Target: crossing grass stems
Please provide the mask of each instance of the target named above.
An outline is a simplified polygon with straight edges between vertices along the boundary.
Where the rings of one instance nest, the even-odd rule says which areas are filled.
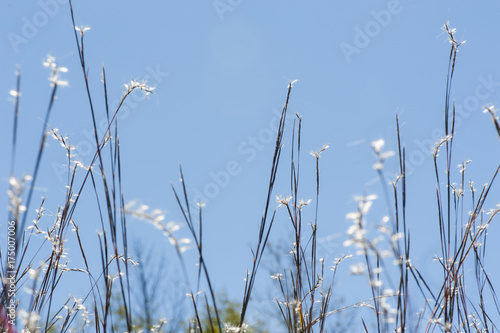
[[[338,313],[365,308],[372,310],[372,316],[361,315],[359,322],[365,332],[407,332],[426,331],[495,332],[500,313],[497,295],[485,267],[487,229],[500,210],[496,208],[486,212],[484,206],[500,167],[492,170],[491,180],[479,192],[464,180],[468,160],[462,164],[458,184],[453,183],[452,156],[455,132],[455,106],[450,97],[458,50],[461,45],[454,37],[454,30],[445,24],[444,29],[451,44],[445,93],[444,116],[445,138],[436,144],[433,155],[435,173],[438,232],[440,237],[437,260],[440,269],[441,284],[431,284],[411,260],[412,239],[407,215],[406,150],[397,115],[396,124],[398,171],[394,180],[388,181],[382,171],[384,160],[393,154],[382,151],[383,141],[371,143],[378,160],[375,169],[381,179],[388,208],[387,225],[375,227],[379,234],[371,237],[367,217],[375,196],[366,194],[355,198],[358,204],[357,210],[346,215],[352,222],[345,245],[355,247],[361,262],[351,267],[352,273],[366,275],[369,293],[369,298],[347,306],[340,306],[332,301],[338,269],[347,260],[355,260],[349,255],[341,255],[331,266],[318,256],[318,242],[320,199],[320,158],[329,146],[312,153],[316,180],[314,200],[302,200],[301,176],[301,148],[302,117],[296,113],[291,132],[291,158],[288,162],[289,196],[275,196],[276,178],[283,176],[280,168],[288,108],[294,81],[289,83],[277,133],[268,178],[267,193],[263,201],[263,211],[242,296],[239,322],[224,323],[203,249],[203,202],[195,210],[191,207],[184,174],[180,167],[180,186],[172,184],[173,193],[192,240],[178,240],[172,228],[162,223],[162,216],[132,209],[126,205],[123,191],[117,114],[126,99],[137,90],[149,95],[155,91],[144,82],[130,81],[116,109],[110,109],[105,68],[102,68],[105,116],[109,125],[104,134],[97,131],[95,102],[88,78],[89,69],[85,61],[84,36],[88,28],[76,26],[73,8],[70,0],[71,19],[94,132],[95,154],[86,166],[73,155],[74,148],[57,129],[47,129],[59,89],[65,83],[59,76],[66,70],[57,66],[55,59],[48,59],[47,66],[52,70],[51,81],[52,88],[41,132],[40,142],[31,176],[16,177],[16,161],[21,92],[21,71],[17,73],[16,88],[11,93],[14,103],[14,116],[9,188],[10,203],[8,221],[14,221],[16,228],[16,257],[15,278],[16,292],[29,287],[31,297],[16,299],[18,330],[26,329],[32,332],[81,331],[112,332],[120,328],[129,332],[148,330],[160,332],[169,330],[164,319],[156,322],[146,314],[146,323],[138,323],[133,310],[131,292],[134,282],[131,277],[137,261],[130,255],[126,222],[129,217],[147,220],[163,231],[175,246],[192,308],[192,314],[185,330],[191,332],[255,332],[260,328],[250,327],[246,321],[256,282],[265,277],[258,274],[276,219],[286,219],[293,235],[290,264],[272,276],[280,296],[273,300],[285,332],[329,332],[328,324]],[[58,141],[66,151],[67,181],[63,204],[58,207],[52,224],[45,225],[45,199],[39,201],[32,223],[26,222],[33,217],[34,193],[48,136]],[[100,269],[95,270],[74,215],[86,187],[91,187],[100,221],[97,237],[100,248]],[[70,296],[61,304],[56,296],[61,280],[72,274],[84,274],[88,280],[88,293],[80,298]],[[184,244],[193,242],[198,255],[198,272],[195,286],[190,286],[184,259]],[[7,281],[7,258],[3,247],[0,251],[1,303],[4,310],[10,302]],[[67,257],[66,244],[70,238],[76,243],[85,268],[72,268]],[[484,111],[490,114],[500,139],[500,129],[494,107],[487,106]],[[16,331],[2,311],[1,329],[10,332]],[[467,186],[470,190],[470,214],[463,214]],[[472,267],[477,294],[471,295],[469,273]],[[146,290],[147,279],[142,275],[141,290]],[[312,218],[306,217],[308,206],[313,206]],[[445,163],[445,171],[440,173],[441,163]],[[205,284],[209,292],[202,292]],[[415,315],[415,307],[422,309]]]

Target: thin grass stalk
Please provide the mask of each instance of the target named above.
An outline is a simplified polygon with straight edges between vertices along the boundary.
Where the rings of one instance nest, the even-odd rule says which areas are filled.
[[[208,320],[210,326],[211,332],[215,332],[214,325],[213,327],[212,317],[209,304],[208,299],[206,295],[207,294],[204,294],[204,298],[206,309]],[[201,331],[201,326],[200,329]],[[219,332],[221,332],[220,330]]]
[[[201,333],[203,333],[203,331],[200,319],[199,314],[197,307],[197,304],[194,296],[192,292],[190,294],[194,309],[195,313],[195,315],[197,326],[200,332]]]
[[[296,114],[298,124],[297,139],[295,140],[295,120],[292,132],[292,143],[291,166],[290,184],[293,200],[293,208],[292,210],[293,216],[291,216],[295,231],[295,241],[293,250],[295,267],[295,282],[293,290],[294,292],[294,302],[296,302],[294,312],[298,308],[299,330],[303,331],[305,327],[303,312],[303,293],[302,268],[305,258],[305,254],[302,245],[302,213],[298,201],[299,186],[300,166],[300,148],[301,126],[301,117]],[[297,151],[297,158],[295,158],[295,150]],[[312,289],[311,283],[309,280],[310,289]],[[295,147],[295,141],[297,141],[296,149]]]
[[[218,327],[220,332],[222,332],[222,323],[220,319],[216,300],[209,273],[204,258],[202,250],[202,242],[203,238],[202,229],[200,225],[200,233],[201,234],[197,235],[192,218],[191,219],[190,206],[186,186],[181,166],[179,166],[183,196],[185,202],[185,206],[183,205],[179,196],[173,185],[171,185],[173,191],[179,207],[181,211],[195,242],[198,251],[199,261],[198,285],[199,287],[201,270],[203,270],[204,275],[208,285],[210,294],[216,317]],[[202,202],[199,205],[199,224],[202,225]]]
[[[98,285],[94,278],[90,270],[89,264],[85,253],[79,231],[79,227],[74,221],[70,221],[72,222],[77,239],[80,252],[82,256],[89,281],[90,286],[94,285]],[[89,294],[91,293],[93,297],[92,298],[93,306],[96,310],[97,306],[97,295],[100,295],[99,290],[96,294],[95,288],[91,287]],[[98,316],[96,316],[95,320],[97,324],[98,322]]]
[[[475,233],[470,242],[467,241],[471,234],[476,220],[479,216],[486,198],[497,175],[500,170],[498,166],[489,184],[483,188],[475,208],[468,221],[465,233],[453,258],[442,265],[446,271],[444,282],[439,293],[435,307],[433,311],[432,318],[438,318],[442,315],[445,315],[446,323],[452,324],[454,310],[453,303],[455,300],[454,295],[449,290],[456,290],[458,282],[461,277],[459,273],[463,268],[465,260],[477,242],[479,238],[485,229]],[[489,224],[498,211],[498,209],[495,214],[492,214],[487,224]]]
[[[16,154],[17,148],[17,129],[19,109],[20,90],[21,80],[21,72],[19,69],[16,73],[16,90],[11,94],[14,98],[14,115],[13,130],[11,146],[11,156],[10,175],[10,179],[14,178]],[[2,254],[0,250],[0,265],[2,265],[0,272],[0,281],[2,281],[2,288],[0,296],[1,304],[9,304],[8,294],[6,290],[7,285],[4,281],[4,277],[8,275],[8,256],[5,260],[5,264],[3,264],[3,260],[1,257]],[[13,221],[15,226],[17,226],[19,222],[19,215],[20,207],[14,208],[13,206],[12,209],[16,209],[14,213],[9,209],[8,218],[8,222]],[[15,232],[16,248],[17,250],[17,232],[24,229],[15,228]],[[9,191],[13,192],[14,188],[9,180]],[[1,313],[3,310],[3,306],[0,310]],[[7,317],[5,317],[5,318],[7,322]]]
[[[450,141],[451,141],[454,129],[454,106],[451,100],[451,90],[456,61],[457,52],[460,45],[454,38],[454,30],[449,27],[448,23],[445,23],[443,30],[445,30],[448,35],[451,46],[448,64],[448,69],[445,93],[444,122],[446,137],[450,137]],[[451,188],[449,187],[451,184],[450,178],[451,156],[452,143],[447,140],[445,145],[446,149],[446,177],[448,186],[446,191],[447,197],[447,228],[445,245],[446,243],[444,258],[449,258],[451,229]],[[453,105],[452,127],[450,132],[450,112],[452,109],[449,105]]]
[[[272,160],[271,169],[265,206],[261,220],[257,246],[254,254],[252,270],[246,281],[245,290],[242,303],[242,307],[239,326],[240,328],[243,326],[246,313],[255,281],[261,258],[262,258],[273,223],[275,214],[275,211],[268,226],[268,213],[277,172],[282,146],[282,141],[285,124],[287,109],[293,82],[289,82],[286,100],[282,110],[276,140],[275,149]]]
[[[495,126],[495,127],[500,140],[500,124],[497,119],[494,107],[493,106],[491,107],[485,107],[485,111],[489,112],[492,117],[492,121]]]
[[[13,128],[11,148],[11,155],[10,176],[11,178],[15,176],[15,166],[17,147],[17,132],[18,124],[19,104],[21,84],[21,70],[19,69],[16,73],[16,87],[14,95],[14,115]],[[8,221],[12,221],[13,217],[11,211],[9,214]],[[13,185],[9,184],[9,189],[12,190],[12,186]],[[17,216],[15,220],[18,220]]]
[[[45,145],[46,135],[47,128],[51,113],[53,105],[55,101],[56,93],[58,86],[57,82],[53,82],[53,87],[49,101],[49,103],[44,120],[42,127],[42,132],[41,136],[40,143],[33,173],[31,185],[28,192],[26,204],[26,208],[19,226],[16,226],[16,230],[24,231],[25,226],[27,217],[29,213],[29,210],[33,194],[37,179],[39,168],[40,166]],[[18,241],[16,241],[16,254],[18,249],[19,238],[17,236]]]
[[[70,213],[72,215],[84,186],[89,176],[92,172],[92,167],[97,160],[99,160],[99,166],[104,187],[107,211],[110,228],[110,234],[114,250],[115,261],[117,259],[117,267],[119,275],[123,303],[126,313],[128,331],[131,330],[131,314],[128,309],[127,298],[125,295],[125,289],[121,274],[121,269],[118,260],[120,256],[118,252],[116,220],[117,214],[116,205],[112,204],[111,196],[110,192],[114,191],[115,186],[110,188],[106,179],[101,151],[104,146],[110,137],[110,127],[116,119],[118,112],[126,99],[135,89],[139,88],[148,94],[153,92],[154,88],[150,88],[143,84],[134,84],[127,86],[127,90],[120,101],[110,120],[107,102],[107,90],[105,86],[106,111],[108,119],[108,127],[101,141],[97,137],[97,129],[93,105],[86,70],[84,48],[83,31],[79,40],[77,35],[73,9],[71,1],[70,2],[71,16],[78,50],[82,69],[84,76],[89,103],[94,126],[94,132],[96,140],[96,144],[97,148],[89,168],[85,176]],[[112,171],[113,173],[117,165],[112,163]],[[103,69],[103,79],[105,83],[105,73]],[[130,294],[130,290],[126,293]],[[122,226],[124,225],[122,219]]]
[[[399,175],[393,184],[394,194],[395,220],[395,236],[401,233],[404,242],[403,247],[403,254],[401,251],[400,242],[396,241],[396,247],[392,249],[399,261],[400,276],[397,295],[397,307],[396,326],[401,332],[405,332],[406,328],[408,307],[409,291],[408,286],[409,280],[410,258],[410,236],[406,222],[406,171],[406,150],[405,145],[401,143],[401,135],[398,115],[396,115],[396,130],[398,146],[399,168]],[[397,183],[401,183],[401,212],[399,208],[398,190]],[[399,225],[402,221],[402,227]]]
[[[120,277],[120,282],[122,285],[122,297],[126,298],[127,296],[128,300],[127,304],[131,304],[130,285],[129,259],[128,250],[127,222],[125,212],[125,203],[122,182],[121,164],[120,145],[117,126],[117,121],[115,124],[115,135],[116,139],[115,144],[115,148],[117,159],[118,184],[120,203],[120,216],[122,236],[121,240],[124,253],[124,258],[126,294],[125,295],[124,284]],[[129,319],[132,323],[132,319],[131,316],[133,312],[129,311]]]

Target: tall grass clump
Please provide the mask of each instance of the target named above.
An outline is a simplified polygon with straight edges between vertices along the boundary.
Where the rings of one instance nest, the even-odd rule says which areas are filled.
[[[451,45],[445,86],[444,123],[445,136],[435,146],[433,153],[436,213],[435,232],[439,233],[434,272],[422,271],[412,260],[412,249],[426,241],[410,234],[415,218],[407,214],[408,200],[406,149],[398,115],[395,120],[397,145],[395,152],[384,149],[385,140],[372,141],[371,147],[377,159],[374,168],[381,182],[388,211],[379,224],[369,223],[368,214],[378,195],[366,193],[354,197],[357,209],[345,215],[350,224],[343,243],[347,254],[339,253],[334,261],[328,262],[319,251],[322,170],[329,170],[320,160],[330,146],[324,145],[304,160],[302,142],[303,119],[299,114],[288,115],[294,81],[288,84],[266,181],[267,185],[248,270],[240,274],[246,279],[241,299],[238,303],[220,296],[211,275],[204,244],[204,202],[192,207],[186,179],[180,166],[180,184],[171,184],[174,196],[190,238],[179,238],[176,233],[180,223],[164,222],[165,213],[125,199],[122,169],[118,115],[127,98],[136,93],[153,94],[155,90],[144,81],[133,80],[127,83],[116,108],[110,107],[105,67],[101,69],[103,99],[98,99],[89,82],[89,69],[86,61],[85,35],[90,28],[77,26],[71,0],[70,11],[89,118],[93,127],[93,154],[88,161],[79,160],[69,139],[49,124],[57,97],[67,83],[63,78],[66,68],[59,66],[54,57],[48,57],[43,64],[50,70],[50,91],[31,173],[19,176],[16,163],[18,151],[18,119],[22,115],[22,73],[17,71],[15,87],[10,93],[14,104],[8,194],[10,199],[6,227],[7,233],[0,246],[0,270],[1,284],[0,328],[5,332],[279,332],[302,333],[343,331],[335,326],[341,313],[351,317],[348,331],[382,332],[496,332],[500,311],[494,280],[487,274],[486,259],[487,232],[500,210],[498,206],[489,210],[485,207],[500,167],[491,168],[490,181],[479,190],[466,180],[467,160],[461,162],[458,175],[454,173],[455,106],[451,97],[458,50],[462,43],[456,41],[453,30],[446,23],[444,28]],[[188,296],[190,312],[173,314],[167,319],[159,318],[155,311],[163,270],[150,260],[151,252],[131,249],[127,223],[130,218],[147,221],[163,233],[174,247],[183,282],[176,284]],[[280,256],[288,258],[271,276],[277,296],[266,301],[275,309],[255,325],[248,322],[257,287],[263,284],[261,267],[278,220],[285,220],[291,237]],[[65,151],[66,178],[64,192],[57,207],[46,208],[46,198],[37,199],[34,193],[38,182],[47,142],[52,137]],[[349,273],[366,277],[366,297],[346,305],[337,301],[344,291],[336,289],[340,268],[350,261]],[[98,221],[85,221],[75,213],[87,197],[92,200]],[[76,297],[71,289],[64,298],[65,284],[73,280],[86,281],[86,294]],[[194,249],[197,259],[196,277],[192,279],[187,268],[185,252]],[[384,170],[386,160],[393,156],[399,161],[394,179],[388,179]],[[303,169],[312,171],[314,190],[308,194],[302,180]],[[493,106],[486,106],[484,111],[490,115],[500,139],[500,128]],[[88,227],[100,229],[92,242],[82,235],[82,229]],[[104,116],[108,125],[103,134],[98,130],[97,119]],[[155,279],[146,277],[145,268],[156,270]],[[270,322],[279,322],[281,327],[266,328]],[[284,154],[285,141],[290,143],[289,155]],[[277,189],[282,178],[289,186]],[[291,122],[291,133],[286,134],[287,122]],[[93,247],[98,247],[98,258]]]
[[[33,172],[20,178],[15,175],[15,164],[17,149],[18,116],[21,112],[19,106],[21,98],[21,71],[17,75],[16,89],[11,91],[14,101],[14,117],[9,195],[10,200],[8,221],[9,231],[7,244],[14,243],[15,247],[2,248],[1,259],[3,329],[12,332],[17,324],[19,331],[39,332],[76,330],[113,331],[117,321],[112,311],[113,294],[117,293],[123,316],[124,325],[129,332],[134,331],[130,309],[131,305],[129,270],[135,263],[129,256],[126,215],[122,185],[117,115],[125,100],[137,89],[149,95],[154,90],[144,82],[133,81],[125,85],[126,89],[117,108],[113,110],[109,108],[105,70],[103,66],[102,79],[105,99],[99,109],[104,110],[109,124],[104,134],[97,131],[95,103],[88,81],[88,68],[85,60],[84,37],[88,27],[76,27],[72,5],[71,12],[76,44],[94,130],[95,145],[93,158],[87,162],[77,160],[73,152],[75,148],[56,128],[49,129],[50,115],[61,87],[68,84],[60,77],[68,70],[57,65],[54,57],[49,56],[43,64],[51,71],[49,80],[52,88],[41,132],[38,152],[35,157]],[[36,203],[37,209],[33,211],[34,192],[47,141],[51,137],[58,141],[66,151],[67,176],[64,197],[54,216],[46,215],[45,198]],[[73,216],[86,189],[93,192],[100,223],[97,238],[101,258],[90,258],[87,254],[91,245],[80,236],[80,222]],[[82,297],[69,296],[61,304],[60,284],[73,278],[74,274],[85,274],[88,280],[88,293]],[[71,253],[85,264],[83,268],[71,267],[66,247],[69,238],[78,245],[78,253]],[[31,297],[27,299],[14,297],[27,288]],[[13,313],[17,314],[17,322],[10,322]],[[101,269],[94,270],[99,264]]]

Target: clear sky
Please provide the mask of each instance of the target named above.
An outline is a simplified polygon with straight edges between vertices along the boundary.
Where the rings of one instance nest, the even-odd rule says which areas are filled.
[[[441,29],[446,20],[457,30],[456,38],[467,42],[460,47],[453,90],[458,115],[454,166],[469,158],[472,162],[466,176],[479,185],[489,181],[499,162],[500,145],[489,115],[482,114],[482,105],[500,103],[500,68],[498,64],[500,25],[500,3],[496,1],[409,1],[405,0],[363,1],[255,1],[243,0],[185,1],[74,1],[76,24],[92,28],[85,35],[85,51],[98,119],[105,119],[100,66],[105,65],[111,105],[120,99],[127,81],[147,79],[157,93],[146,99],[137,94],[124,108],[120,117],[123,184],[126,201],[135,199],[153,208],[167,210],[166,220],[183,221],[169,184],[178,185],[178,166],[181,162],[190,195],[204,200],[204,239],[207,262],[216,290],[224,290],[235,300],[242,298],[245,272],[251,265],[251,247],[256,244],[274,146],[274,124],[284,102],[288,81],[296,79],[288,110],[303,115],[302,198],[314,198],[314,159],[306,152],[330,145],[321,158],[321,192],[319,221],[320,251],[329,261],[352,250],[341,246],[348,225],[345,215],[356,208],[352,195],[379,194],[369,218],[375,223],[386,213],[381,184],[372,165],[376,159],[368,143],[383,137],[387,150],[396,150],[395,113],[400,114],[402,134],[411,168],[408,178],[408,218],[414,237],[413,253],[425,270],[431,271],[437,238],[435,183],[430,146],[442,133],[449,44]],[[32,170],[43,118],[50,95],[49,72],[41,63],[49,53],[69,71],[61,75],[70,85],[59,90],[49,125],[67,136],[85,165],[91,160],[92,125],[67,2],[60,0],[34,1],[1,1],[0,9],[0,108],[2,112],[0,126],[1,153],[5,162],[0,164],[1,185],[0,206],[6,207],[13,108],[7,92],[15,87],[15,70],[22,69],[17,176]],[[63,197],[65,178],[59,166],[65,162],[65,153],[55,141],[49,141],[32,209],[38,205],[40,196],[47,196],[46,207],[55,212]],[[167,240],[152,225],[130,219],[131,242],[140,241],[167,257],[169,270],[179,270],[175,256]],[[100,226],[89,186],[87,196],[74,217],[91,243]],[[285,134],[285,152],[275,194],[289,195],[288,161],[292,130],[290,121]],[[280,214],[273,240],[286,242],[292,231],[284,213]],[[196,251],[187,251],[185,260],[191,272],[195,272]],[[398,169],[395,157],[383,169],[390,180]],[[362,277],[350,277],[346,271],[338,284],[363,283]],[[500,191],[495,187],[485,208],[493,208]],[[257,283],[269,282],[269,273],[263,268]],[[500,251],[499,242],[489,243],[491,253]],[[500,282],[500,269],[492,270],[492,278]],[[500,227],[493,225],[489,232],[497,237]],[[185,226],[178,231],[179,236],[188,236]]]

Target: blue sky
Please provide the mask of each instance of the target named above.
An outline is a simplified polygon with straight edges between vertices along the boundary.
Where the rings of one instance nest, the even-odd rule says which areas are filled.
[[[499,161],[499,144],[490,117],[482,113],[482,105],[498,103],[500,88],[498,49],[500,3],[493,1],[369,1],[331,2],[222,0],[200,2],[184,1],[74,1],[76,24],[92,28],[84,35],[90,83],[100,119],[105,119],[100,68],[105,65],[110,101],[119,101],[126,81],[147,79],[157,92],[147,100],[137,94],[120,113],[121,143],[125,197],[167,211],[167,220],[182,221],[169,185],[178,183],[178,166],[181,162],[191,196],[202,195],[207,203],[204,213],[207,263],[217,290],[225,290],[235,299],[242,297],[244,272],[251,264],[251,247],[255,245],[266,192],[274,141],[269,135],[284,101],[289,80],[295,80],[289,110],[303,116],[302,190],[304,198],[314,197],[314,159],[306,153],[328,144],[332,146],[321,157],[320,237],[326,239],[322,250],[328,261],[351,250],[341,247],[347,225],[345,215],[356,208],[351,196],[366,192],[380,195],[369,218],[377,222],[386,213],[382,188],[372,167],[375,158],[368,143],[383,137],[387,149],[396,150],[394,114],[399,113],[412,172],[408,178],[409,198],[408,217],[417,244],[413,252],[424,267],[431,267],[437,233],[434,176],[429,144],[442,135],[444,98],[449,45],[441,29],[446,20],[457,29],[456,38],[468,41],[460,47],[453,92],[459,114],[454,165],[471,158],[468,176],[479,185],[489,181]],[[84,163],[90,162],[89,141],[92,128],[68,5],[64,0],[29,2],[4,1],[0,4],[1,92],[2,119],[1,123],[2,156],[9,156],[13,108],[7,94],[15,85],[15,69],[22,68],[20,135],[17,175],[31,172],[44,113],[50,94],[47,69],[41,63],[48,54],[55,56],[59,64],[70,70],[62,76],[70,85],[60,89],[49,126],[59,128],[77,148],[77,152]],[[54,212],[63,195],[65,183],[58,168],[64,161],[64,152],[55,141],[49,143],[34,200],[45,195]],[[139,239],[174,258],[167,241],[150,225],[131,220],[132,240]],[[100,227],[90,198],[76,214],[90,242],[95,241],[95,231]],[[286,152],[275,194],[289,195]],[[274,238],[284,240],[291,231],[283,214]],[[8,163],[0,164],[1,186],[7,189]],[[385,172],[391,180],[397,167],[394,157],[386,163]],[[187,265],[194,270],[196,256],[193,251],[187,253]],[[291,145],[291,126],[287,126],[284,150]],[[7,196],[3,190],[0,205],[7,207]],[[490,199],[499,198],[498,187],[493,190]],[[270,280],[264,269],[259,281]],[[493,270],[492,277],[498,282],[500,271]],[[491,252],[499,251],[498,244],[491,244]],[[176,261],[172,258],[168,266],[175,270]],[[499,233],[499,227],[492,226],[490,233]],[[187,236],[186,227],[178,233]]]

